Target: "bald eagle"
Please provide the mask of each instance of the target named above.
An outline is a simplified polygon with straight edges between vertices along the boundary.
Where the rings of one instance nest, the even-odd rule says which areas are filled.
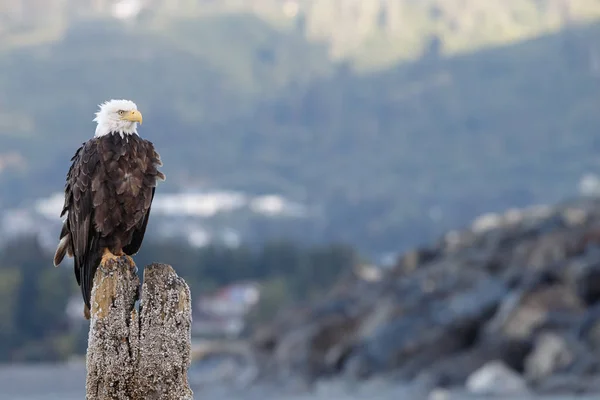
[[[54,265],[58,266],[66,255],[74,258],[74,273],[83,294],[85,319],[90,319],[90,304],[94,275],[100,263],[115,257],[135,255],[139,250],[144,237],[157,182],[165,179],[165,175],[157,169],[162,163],[153,143],[140,137],[137,131],[137,123],[142,124],[142,115],[134,102],[127,100],[110,100],[100,105],[94,120],[97,124],[94,137],[85,142],[76,151],[66,178],[64,205],[60,217],[66,216],[63,224],[54,258]]]

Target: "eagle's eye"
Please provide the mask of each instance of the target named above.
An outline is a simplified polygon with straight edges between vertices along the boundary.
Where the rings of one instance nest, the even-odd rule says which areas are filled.
[[[124,115],[125,113],[125,111],[123,110],[119,110],[118,113],[120,115]]]

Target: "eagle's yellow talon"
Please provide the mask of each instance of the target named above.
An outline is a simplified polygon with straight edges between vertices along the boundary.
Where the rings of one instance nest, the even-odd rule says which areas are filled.
[[[111,252],[110,251],[108,248],[104,249],[103,255],[101,260],[102,264],[105,264],[110,261],[116,261],[119,257]]]

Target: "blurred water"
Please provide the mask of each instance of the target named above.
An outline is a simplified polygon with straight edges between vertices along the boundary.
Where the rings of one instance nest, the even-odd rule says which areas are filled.
[[[80,400],[85,398],[85,366],[82,362],[66,365],[48,365],[6,366],[0,367],[0,400]],[[408,388],[379,381],[376,381],[351,388],[346,385],[332,382],[320,385],[316,393],[308,394],[285,394],[268,388],[234,389],[227,385],[212,385],[208,387],[193,387],[195,398],[205,400],[360,400],[418,400],[433,399],[429,395],[413,391]],[[586,396],[564,395],[560,396],[530,397],[526,396],[492,397],[496,399],[525,400],[529,399],[560,400],[580,399],[585,400],[599,399],[600,396]],[[474,400],[488,398],[454,394],[443,399],[448,400]]]
[[[0,400],[80,400],[85,398],[85,379],[86,375],[84,363],[72,363],[64,365],[16,365],[0,367]],[[238,388],[225,384],[215,384],[201,387],[192,387],[196,397],[205,400],[264,400],[273,399],[282,400],[351,399],[388,400],[404,398],[407,393],[404,388],[387,386],[383,391],[380,387],[376,393],[366,385],[350,394],[347,387],[341,385],[331,384],[320,385],[317,394],[283,394],[273,388],[255,387],[249,389]],[[195,380],[190,370],[190,383]]]
[[[0,368],[0,400],[80,400],[85,398],[85,364],[79,363],[80,364],[58,365],[4,366]]]

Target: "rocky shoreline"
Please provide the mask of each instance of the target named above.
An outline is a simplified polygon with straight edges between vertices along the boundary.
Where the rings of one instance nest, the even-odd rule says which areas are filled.
[[[350,384],[377,379],[414,385],[427,391],[432,399],[450,399],[453,392],[476,395],[502,394],[512,397],[522,395],[600,393],[600,199],[584,198],[551,207],[538,207],[482,216],[467,229],[450,232],[433,245],[413,250],[401,256],[393,267],[378,275],[359,268],[341,279],[326,298],[315,304],[283,310],[269,325],[256,331],[251,342],[260,381],[282,382],[298,376],[304,388],[313,388],[324,380],[333,378]]]

